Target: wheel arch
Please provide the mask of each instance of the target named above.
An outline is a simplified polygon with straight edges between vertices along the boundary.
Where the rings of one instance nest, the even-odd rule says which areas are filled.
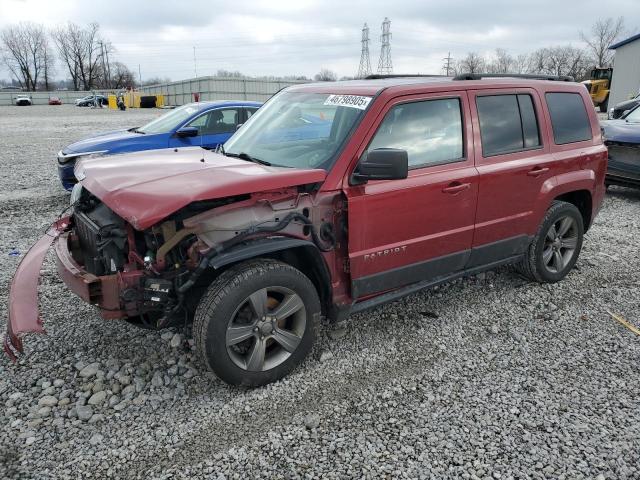
[[[576,190],[564,193],[555,197],[553,201],[563,201],[574,205],[580,212],[583,220],[584,230],[585,234],[591,226],[593,203],[591,192],[588,190],[580,189],[582,190]]]
[[[306,240],[282,237],[262,239],[242,244],[232,248],[228,251],[216,256],[210,261],[209,265],[213,270],[213,276],[209,276],[208,284],[223,271],[238,263],[251,259],[264,258],[270,258],[282,261],[299,270],[311,280],[317,290],[321,303],[324,315],[326,315],[332,305],[331,276],[328,266],[318,247],[312,242]]]

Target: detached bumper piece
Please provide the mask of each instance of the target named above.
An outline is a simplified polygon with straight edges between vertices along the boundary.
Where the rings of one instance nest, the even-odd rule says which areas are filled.
[[[52,243],[69,227],[69,218],[65,217],[59,220],[52,225],[44,236],[39,239],[29,250],[20,263],[12,280],[9,297],[9,316],[6,333],[3,344],[5,353],[14,361],[18,360],[16,355],[23,352],[22,335],[26,333],[46,333],[38,309],[38,289],[41,267],[47,252]]]

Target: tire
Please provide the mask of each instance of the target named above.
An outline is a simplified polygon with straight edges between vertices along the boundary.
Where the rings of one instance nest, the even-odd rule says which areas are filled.
[[[602,113],[606,113],[608,108],[609,95],[608,97],[608,94],[604,101],[599,104],[599,111]]]
[[[532,280],[544,283],[553,283],[563,279],[574,266],[577,260],[582,246],[584,231],[583,219],[579,210],[572,204],[556,200],[547,211],[535,236],[529,247],[525,259],[516,267],[519,272]]]
[[[194,319],[193,332],[197,351],[203,363],[221,379],[229,384],[255,387],[271,383],[284,377],[300,364],[312,349],[321,313],[321,305],[316,289],[308,277],[290,265],[270,259],[258,259],[239,264],[222,273],[209,287],[197,306]]]

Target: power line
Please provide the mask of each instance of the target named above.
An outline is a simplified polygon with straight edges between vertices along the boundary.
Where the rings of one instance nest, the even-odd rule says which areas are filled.
[[[362,39],[361,41],[362,45],[360,62],[356,78],[363,78],[371,74],[371,66],[369,52],[369,28],[365,22],[362,31]]]
[[[382,24],[381,45],[381,50],[378,68],[378,74],[393,74],[393,67],[391,59],[391,53],[390,40],[392,35],[390,31],[390,21],[386,16]]]

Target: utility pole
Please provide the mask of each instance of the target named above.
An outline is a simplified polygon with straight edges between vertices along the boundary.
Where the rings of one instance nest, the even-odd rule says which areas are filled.
[[[371,74],[371,68],[369,52],[369,28],[365,22],[362,31],[362,37],[361,41],[362,45],[360,62],[356,78],[364,78]]]
[[[108,83],[106,66],[105,61],[105,51],[104,44],[101,40],[99,43],[101,51],[101,58],[103,77],[104,83],[103,87],[109,88],[109,83]]]
[[[195,78],[199,77],[198,76],[197,71],[196,52],[196,48],[197,47],[193,46],[193,52],[194,70]]]
[[[138,66],[139,74],[139,82],[140,86],[142,86],[142,82],[141,71],[140,63]]]
[[[393,74],[393,68],[391,58],[391,53],[390,40],[392,36],[390,29],[390,20],[386,16],[382,24],[381,45],[381,50],[378,68],[378,74]]]
[[[445,72],[446,76],[450,76],[450,73],[453,68],[451,63],[453,59],[450,54],[450,52],[448,52],[448,56],[442,60],[446,63],[443,65],[443,69]]]

